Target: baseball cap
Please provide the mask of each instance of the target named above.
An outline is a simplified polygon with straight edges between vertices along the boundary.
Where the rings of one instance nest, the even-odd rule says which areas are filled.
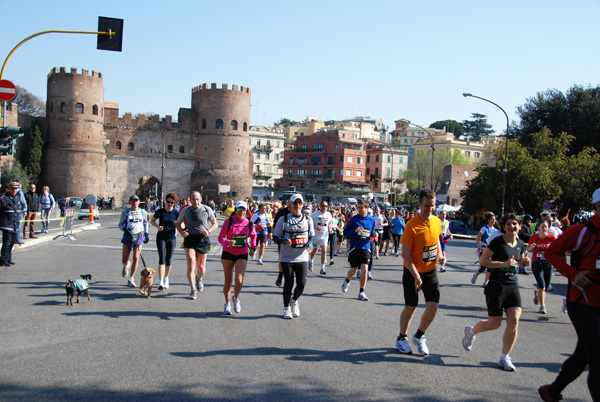
[[[245,201],[236,201],[234,205],[235,209],[237,209],[242,208],[247,210],[248,209],[247,204]]]
[[[134,194],[135,195],[133,195],[129,198],[129,202],[130,201],[136,200],[138,201],[141,199],[138,196]]]
[[[600,188],[599,188],[595,190],[593,194],[593,204],[597,204],[595,203],[600,202]]]
[[[293,194],[290,198],[290,202],[293,203],[298,199],[303,202],[303,198],[301,194]]]

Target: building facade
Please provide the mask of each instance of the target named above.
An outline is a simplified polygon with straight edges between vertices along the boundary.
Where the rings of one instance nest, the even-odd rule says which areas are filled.
[[[283,166],[285,143],[286,138],[282,129],[260,126],[250,126],[250,150],[254,156],[253,179],[253,191],[257,199],[262,195],[266,196],[270,192],[268,189],[274,187],[276,180],[283,178]]]

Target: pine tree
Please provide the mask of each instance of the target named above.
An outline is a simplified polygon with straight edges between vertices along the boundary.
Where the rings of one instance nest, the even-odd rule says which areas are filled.
[[[478,141],[481,136],[490,134],[495,133],[491,125],[487,121],[487,116],[482,114],[476,113],[472,113],[471,116],[474,120],[464,120],[463,123],[465,135],[470,136],[473,140]]]
[[[38,119],[36,119],[33,124],[27,136],[24,138],[25,142],[25,150],[23,160],[23,166],[29,175],[31,182],[37,184],[42,175],[42,162],[44,141],[42,136],[41,125]]]

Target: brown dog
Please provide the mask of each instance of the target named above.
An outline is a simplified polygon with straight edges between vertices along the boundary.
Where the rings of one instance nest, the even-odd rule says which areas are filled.
[[[151,268],[144,268],[141,272],[141,279],[140,288],[139,292],[143,295],[146,295],[147,298],[151,298],[151,293],[153,285],[153,275],[156,275],[156,271]]]

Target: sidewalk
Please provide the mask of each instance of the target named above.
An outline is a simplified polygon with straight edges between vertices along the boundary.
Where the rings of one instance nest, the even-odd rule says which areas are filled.
[[[57,227],[59,228],[49,229],[49,233],[36,233],[37,238],[24,238],[21,232],[21,239],[22,245],[15,244],[13,251],[17,251],[25,249],[25,248],[44,243],[49,242],[63,235],[63,227]],[[72,234],[76,234],[88,230],[98,230],[102,224],[98,222],[91,223],[87,221],[82,221],[74,220],[72,227]]]

